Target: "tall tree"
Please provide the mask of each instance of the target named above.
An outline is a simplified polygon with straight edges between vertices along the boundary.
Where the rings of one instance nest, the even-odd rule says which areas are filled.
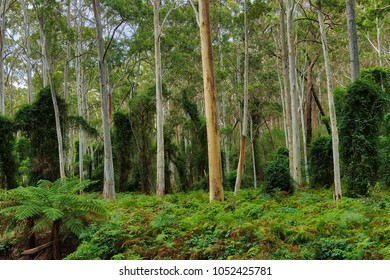
[[[29,14],[27,5],[26,0],[21,0],[22,6],[22,10],[24,18],[24,26],[26,50],[26,57],[27,71],[26,69],[27,74],[27,78],[28,96],[28,100],[30,104],[32,103],[33,99],[33,94],[32,75],[31,54],[30,28],[29,15]]]
[[[289,151],[289,158],[290,174],[293,175],[293,154],[292,137],[291,114],[291,100],[290,91],[289,74],[288,53],[288,49],[287,45],[286,36],[285,9],[284,0],[279,0],[281,10],[280,13],[280,32],[281,46],[282,62],[282,66],[284,89],[285,111],[286,116],[287,140],[287,147]]]
[[[5,92],[4,73],[4,52],[5,36],[6,22],[6,18],[7,0],[3,0],[1,1],[0,10],[0,114],[3,115],[5,114]]]
[[[349,40],[350,60],[351,74],[352,80],[354,80],[359,76],[360,72],[359,56],[358,45],[357,30],[356,26],[355,5],[355,0],[346,0],[346,9],[347,21]]]
[[[247,9],[247,0],[245,0],[244,3],[244,105],[242,117],[242,123],[240,145],[240,153],[238,165],[237,169],[237,173],[235,185],[235,195],[238,195],[241,186],[243,169],[245,160],[246,141],[248,126],[248,72],[249,64],[248,41],[248,32]]]
[[[291,113],[292,135],[293,162],[293,172],[292,176],[296,184],[301,184],[301,165],[300,161],[301,159],[299,126],[298,109],[298,96],[297,77],[296,73],[295,50],[295,43],[293,30],[294,10],[295,5],[293,0],[286,0],[287,20],[287,36],[289,63],[289,83],[291,103]]]
[[[208,145],[209,177],[210,201],[216,200],[223,201],[224,199],[223,188],[222,183],[221,164],[219,140],[219,135],[217,121],[216,101],[214,72],[212,48],[210,25],[210,17],[209,0],[199,0],[199,20],[201,44],[203,79],[205,100],[206,114],[207,137]]]
[[[47,74],[53,105],[55,118],[56,130],[57,134],[58,150],[59,159],[60,177],[65,178],[66,177],[65,170],[65,160],[64,155],[63,140],[60,117],[60,113],[57,100],[56,92],[55,83],[53,79],[54,72],[51,54],[50,55],[46,31],[50,29],[46,26],[47,22],[46,16],[47,18],[46,12],[51,10],[48,7],[47,3],[43,3],[43,5],[36,6],[37,12],[37,16],[39,25],[40,33],[41,44],[43,53],[43,58],[45,70]]]
[[[163,108],[162,85],[161,58],[161,52],[160,48],[161,44],[161,29],[159,16],[160,8],[160,0],[154,0],[153,4],[154,16],[154,36],[155,58],[155,66],[156,88],[156,110],[157,114],[156,118],[157,134],[157,181],[156,192],[157,196],[162,196],[165,192],[165,183],[164,144],[164,115]]]
[[[324,58],[327,83],[328,99],[330,120],[331,125],[332,137],[333,166],[334,170],[334,180],[335,186],[334,195],[334,199],[338,200],[342,198],[342,194],[340,178],[339,150],[339,141],[337,124],[335,108],[333,96],[332,79],[332,75],[330,65],[329,53],[326,33],[322,10],[321,5],[321,1],[319,1],[317,10],[322,42],[323,52]]]
[[[99,70],[100,92],[101,100],[102,122],[103,127],[104,149],[104,177],[103,194],[104,198],[115,200],[115,191],[114,172],[113,163],[112,148],[110,128],[109,113],[107,77],[107,69],[105,61],[105,57],[103,37],[103,33],[101,21],[101,9],[99,0],[94,0],[92,1],[96,27],[96,36],[98,53],[99,61]]]

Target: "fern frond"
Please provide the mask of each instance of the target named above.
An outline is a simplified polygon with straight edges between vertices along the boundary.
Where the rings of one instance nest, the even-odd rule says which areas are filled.
[[[43,210],[43,212],[47,218],[51,220],[51,221],[55,221],[60,219],[64,216],[64,212],[58,209],[50,207]]]
[[[51,221],[46,218],[48,217],[44,217],[42,218],[41,218],[36,221],[35,222],[33,228],[32,227],[32,232],[36,233],[43,232],[47,231],[51,229],[52,222]]]
[[[79,219],[75,218],[66,218],[63,223],[64,227],[77,236],[80,236],[84,231],[86,227],[83,222]]]
[[[41,213],[42,209],[42,208],[32,203],[28,204],[25,204],[12,207],[10,208],[15,210],[14,215],[15,218],[19,220],[25,220],[29,218],[31,218]]]

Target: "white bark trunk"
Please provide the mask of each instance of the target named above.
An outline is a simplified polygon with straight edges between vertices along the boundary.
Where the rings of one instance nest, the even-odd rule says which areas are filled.
[[[253,178],[254,188],[257,189],[257,182],[256,165],[256,159],[254,143],[253,132],[253,121],[251,116],[250,121],[250,134],[251,144],[252,156],[253,174]]]
[[[65,102],[67,102],[69,93],[69,87],[68,83],[69,71],[70,51],[70,42],[71,41],[67,40],[66,45],[66,54],[67,52],[66,59],[64,69],[64,96]],[[69,31],[71,29],[71,25],[70,0],[68,0],[67,3],[67,27]]]
[[[249,65],[248,42],[248,33],[247,10],[247,0],[245,0],[244,3],[244,62],[244,104],[242,122],[242,127],[240,149],[240,154],[235,185],[235,195],[238,195],[241,187],[243,170],[245,161],[245,144],[247,135],[248,125],[248,71]]]
[[[65,162],[63,144],[63,140],[61,127],[60,116],[54,82],[52,78],[53,70],[47,42],[46,35],[44,31],[44,23],[42,18],[38,14],[39,28],[40,26],[42,44],[43,50],[43,55],[44,55],[43,59],[47,68],[46,71],[48,73],[48,77],[51,94],[53,105],[55,116],[56,131],[57,135],[58,149],[59,161],[60,175],[61,179],[66,177],[65,168]]]
[[[355,7],[355,1],[353,0],[346,0],[346,11],[347,21],[349,40],[350,58],[351,72],[352,80],[354,80],[358,77],[360,73],[359,54],[358,47],[357,30],[356,26]]]
[[[285,109],[286,115],[286,123],[287,131],[286,129],[287,141],[287,147],[289,151],[289,161],[290,173],[293,178],[293,147],[292,143],[293,143],[292,139],[291,112],[291,99],[290,92],[289,73],[288,52],[286,38],[285,13],[285,8],[283,0],[279,0],[281,9],[280,18],[280,37],[281,41],[282,61],[282,67],[284,90]]]
[[[289,61],[289,76],[290,86],[291,108],[292,130],[293,165],[293,178],[296,184],[300,186],[301,180],[301,168],[300,143],[299,125],[298,110],[298,99],[297,84],[295,56],[295,46],[293,30],[293,19],[294,5],[293,0],[287,0],[287,29]]]
[[[161,42],[161,30],[159,17],[160,5],[160,0],[154,0],[153,4],[154,14],[154,35],[155,57],[155,67],[156,89],[156,108],[157,118],[156,122],[157,130],[157,181],[156,192],[157,196],[163,196],[165,193],[165,177],[164,146],[164,137],[163,133],[164,119],[163,105],[162,88],[161,58],[160,44]]]
[[[0,9],[1,14],[0,21],[1,19],[0,26],[0,115],[5,115],[5,92],[4,73],[4,59],[3,61],[4,55],[5,34],[6,24],[6,18],[5,18],[7,2],[6,0],[2,0],[1,3],[1,11]]]
[[[113,164],[112,147],[110,130],[109,113],[109,108],[107,78],[107,71],[104,56],[103,34],[101,20],[101,15],[100,0],[93,0],[93,8],[96,26],[96,33],[97,43],[99,62],[99,72],[101,100],[102,119],[104,144],[104,177],[103,194],[104,198],[109,199],[115,200],[115,192],[114,171]]]
[[[75,58],[76,81],[76,90],[78,109],[78,115],[84,118],[83,101],[83,94],[81,68],[81,55],[82,49],[81,51],[82,35],[81,25],[82,19],[82,11],[81,13],[82,5],[82,0],[76,1],[77,13],[76,19],[77,18],[76,22],[77,28],[77,35],[75,52],[76,60]],[[84,145],[84,135],[82,126],[80,124],[79,131],[79,173],[80,181],[84,180],[84,154],[85,150]],[[69,49],[70,52],[70,46]]]
[[[28,102],[31,104],[33,100],[33,94],[32,75],[31,56],[31,52],[30,31],[30,26],[28,14],[28,9],[26,4],[26,0],[21,0],[24,19],[24,26],[26,45],[26,53],[27,73],[27,77],[28,97]]]
[[[226,105],[225,98],[224,81],[222,81],[221,86],[221,92],[222,120],[223,126],[226,130],[227,124]],[[226,173],[229,174],[230,172],[230,151],[228,141],[228,134],[226,134],[223,140],[224,147],[225,153],[225,165]],[[223,73],[224,70],[223,58],[222,45],[222,36],[220,31],[221,31],[219,27],[219,32],[218,34],[220,42],[219,53],[220,68]]]
[[[334,199],[338,200],[342,198],[342,194],[340,176],[339,151],[339,141],[336,116],[334,101],[333,97],[332,82],[332,75],[330,65],[329,53],[328,48],[326,32],[321,7],[317,10],[322,42],[323,50],[325,66],[327,83],[328,99],[330,120],[332,131],[332,150],[333,156],[334,178],[335,187],[334,194]]]
[[[208,149],[209,173],[210,203],[214,200],[224,201],[224,197],[222,183],[221,164],[218,127],[217,121],[216,104],[215,84],[213,64],[212,46],[210,28],[209,0],[199,0],[199,13],[200,31],[201,43],[202,61],[203,77],[205,101],[206,119]]]

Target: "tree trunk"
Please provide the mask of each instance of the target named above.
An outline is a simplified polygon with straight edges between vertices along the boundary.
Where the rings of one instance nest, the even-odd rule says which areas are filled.
[[[104,145],[104,177],[103,194],[104,198],[109,199],[115,200],[115,192],[114,171],[113,164],[112,147],[110,130],[110,126],[108,104],[107,70],[104,58],[104,50],[101,20],[101,15],[100,0],[93,0],[93,8],[96,25],[96,34],[98,51],[99,63],[99,73],[101,101],[102,118]]]
[[[291,106],[292,128],[292,138],[293,160],[293,172],[292,177],[296,184],[300,185],[301,181],[300,142],[299,128],[298,107],[297,77],[296,76],[295,49],[295,46],[293,30],[293,24],[294,0],[287,0],[287,31],[288,43],[289,65],[290,94],[291,100]]]
[[[317,54],[311,61],[309,65],[306,70],[306,118],[305,116],[306,122],[306,139],[307,145],[310,145],[312,137],[312,98],[313,100],[312,91],[313,86],[314,88],[314,83],[312,78],[312,74],[313,70],[315,64],[318,59],[319,55]]]
[[[44,31],[40,26],[39,33],[40,31],[40,39],[42,55],[42,75],[43,87],[49,86],[48,85],[48,75],[47,71],[48,67],[48,63],[45,56],[45,46],[46,42]]]
[[[221,93],[222,119],[223,127],[225,130],[225,136],[223,140],[225,155],[225,164],[226,174],[230,174],[230,153],[228,137],[228,133],[226,130],[227,126],[226,105],[225,98],[224,81],[222,81],[221,86]],[[219,42],[219,53],[220,69],[223,73],[224,69],[223,59],[222,44],[222,38],[221,29],[220,26],[218,30]]]
[[[350,63],[352,80],[354,80],[359,76],[360,72],[359,56],[358,47],[357,30],[356,26],[355,9],[355,1],[353,0],[346,0],[346,11],[348,31],[349,39],[350,59]]]
[[[44,56],[43,59],[45,61],[44,65],[46,65],[47,69],[49,83],[55,116],[56,131],[57,135],[58,149],[60,175],[61,179],[66,177],[65,168],[65,164],[63,144],[62,130],[61,128],[60,115],[55,88],[54,82],[52,78],[53,70],[46,37],[42,15],[38,15],[39,27],[40,28],[43,51]]]
[[[30,26],[28,14],[28,10],[26,4],[26,0],[21,0],[24,19],[25,41],[26,39],[26,52],[27,72],[27,77],[28,97],[28,102],[31,104],[33,100],[33,94],[32,75],[31,56],[31,52],[30,31]]]
[[[81,8],[82,10],[82,5],[81,1],[76,0],[77,14],[77,35],[75,52],[76,60],[75,58],[76,81],[76,88],[78,111],[78,115],[84,118],[83,101],[83,93],[81,69],[82,37],[81,23],[82,19]],[[81,182],[84,178],[84,134],[82,126],[80,124],[79,129],[79,176]]]
[[[238,195],[241,187],[243,170],[245,161],[245,146],[247,134],[248,126],[248,70],[249,66],[248,43],[248,34],[247,11],[247,0],[244,0],[244,34],[245,32],[244,39],[244,104],[242,122],[240,149],[239,163],[238,163],[236,180],[235,185],[235,195]]]
[[[289,161],[290,173],[293,177],[293,148],[292,143],[291,108],[290,83],[289,80],[289,68],[288,53],[286,37],[285,14],[284,0],[279,0],[281,9],[280,16],[280,35],[281,41],[282,61],[282,65],[284,88],[284,96],[285,104],[287,135],[287,147],[289,151]]]
[[[165,173],[164,150],[164,131],[163,133],[164,123],[163,101],[162,92],[162,85],[161,62],[161,53],[160,49],[161,37],[161,30],[159,17],[160,5],[160,0],[154,0],[153,4],[154,16],[154,35],[155,57],[155,66],[156,88],[156,115],[157,120],[156,124],[157,128],[157,181],[156,192],[157,196],[162,196],[166,193],[165,186]]]
[[[1,3],[1,11],[0,9],[1,14],[0,21],[1,19],[0,26],[0,115],[5,115],[5,92],[4,73],[4,59],[3,61],[4,55],[5,31],[6,27],[6,18],[5,18],[7,2],[6,0],[2,0]]]
[[[332,85],[332,75],[330,65],[330,61],[329,57],[327,40],[326,33],[321,7],[320,5],[317,11],[320,28],[323,49],[327,83],[328,99],[330,119],[332,131],[332,148],[333,156],[334,178],[335,188],[334,195],[334,199],[338,200],[342,198],[342,194],[340,178],[339,155],[339,142],[337,125],[335,107],[333,98]]]
[[[252,156],[253,174],[253,178],[254,188],[257,188],[257,179],[256,162],[256,157],[254,145],[253,128],[253,121],[251,116],[250,121],[250,134],[251,144]]]
[[[66,103],[68,99],[69,89],[69,82],[68,84],[69,71],[70,51],[70,40],[68,39],[66,43],[66,59],[64,69],[64,98]],[[69,31],[71,28],[71,20],[70,15],[71,17],[70,8],[70,0],[67,0],[67,27]]]
[[[218,127],[217,123],[216,102],[215,85],[211,37],[210,25],[209,0],[199,0],[199,13],[200,29],[201,45],[202,61],[203,77],[205,101],[207,137],[208,145],[209,177],[210,201],[216,200],[223,201],[224,197],[222,183],[221,164]]]

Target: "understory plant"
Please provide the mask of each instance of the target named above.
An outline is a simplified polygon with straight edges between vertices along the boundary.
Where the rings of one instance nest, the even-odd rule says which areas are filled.
[[[21,187],[14,189],[0,192],[0,215],[7,220],[9,224],[13,223],[23,228],[27,238],[29,239],[27,249],[35,249],[24,252],[32,257],[36,252],[36,234],[49,235],[49,242],[40,246],[42,248],[51,247],[51,257],[47,258],[61,259],[62,255],[61,250],[61,240],[65,239],[67,235],[71,234],[78,236],[84,231],[90,219],[105,215],[105,209],[101,201],[97,199],[93,199],[86,195],[79,195],[83,190],[88,187],[91,182],[87,180],[82,182],[77,179],[71,179],[65,178],[52,182],[41,180],[37,183],[37,186]]]

